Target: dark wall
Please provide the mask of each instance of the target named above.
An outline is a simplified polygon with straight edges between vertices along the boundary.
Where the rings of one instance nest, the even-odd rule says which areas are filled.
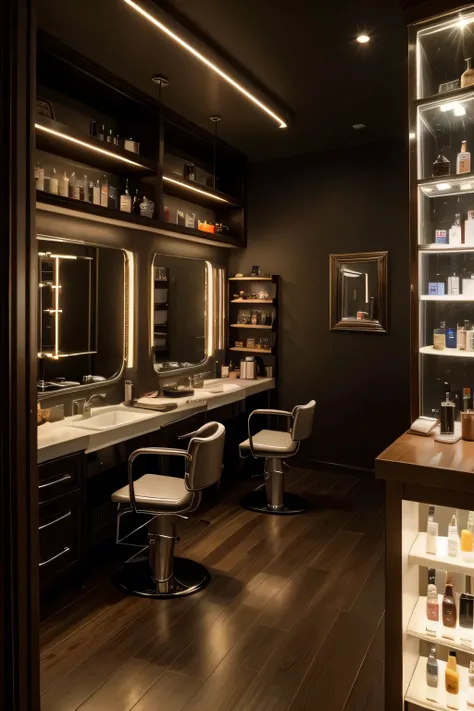
[[[409,287],[407,151],[402,143],[387,143],[336,151],[253,166],[250,177],[248,195],[248,248],[230,255],[230,272],[249,271],[252,264],[259,264],[264,271],[280,274],[282,278],[280,320],[279,405],[287,409],[314,397],[318,404],[313,437],[301,452],[310,459],[372,469],[378,453],[409,426]],[[329,253],[389,250],[389,334],[334,332],[329,331]]]

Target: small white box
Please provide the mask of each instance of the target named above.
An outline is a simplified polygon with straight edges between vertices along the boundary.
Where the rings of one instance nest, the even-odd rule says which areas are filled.
[[[463,278],[462,281],[462,294],[466,296],[474,297],[474,278]]]

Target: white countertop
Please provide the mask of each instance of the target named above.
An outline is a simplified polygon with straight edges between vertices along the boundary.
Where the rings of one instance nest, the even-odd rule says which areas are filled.
[[[248,396],[275,388],[275,379],[261,378],[257,380],[224,379],[207,381],[202,389],[195,389],[194,396],[187,398],[161,398],[146,399],[142,401],[160,404],[173,403],[179,406],[170,412],[154,412],[150,410],[126,407],[122,405],[116,405],[93,408],[91,421],[97,415],[117,410],[138,414],[140,418],[109,429],[99,431],[86,428],[89,421],[79,416],[66,418],[60,422],[46,423],[38,427],[38,464],[79,451],[91,452],[155,431],[171,423],[191,416],[199,412],[209,411],[225,405],[244,400]],[[211,392],[222,385],[223,392]],[[84,422],[84,428],[79,424]]]

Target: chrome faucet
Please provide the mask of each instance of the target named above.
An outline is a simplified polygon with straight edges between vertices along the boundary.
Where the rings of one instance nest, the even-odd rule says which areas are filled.
[[[106,399],[106,393],[95,393],[88,399],[83,398],[73,401],[73,415],[82,415],[83,419],[91,418],[91,414],[92,404],[93,400],[97,398]]]

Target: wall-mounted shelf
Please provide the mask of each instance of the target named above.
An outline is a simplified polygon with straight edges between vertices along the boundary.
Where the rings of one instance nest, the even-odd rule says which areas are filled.
[[[231,303],[236,304],[270,304],[274,305],[275,300],[271,299],[266,300],[262,299],[246,299],[236,298],[238,299],[233,299],[232,298]]]
[[[438,350],[431,346],[424,346],[419,349],[421,354],[427,355],[431,355],[444,357],[467,358],[474,358],[474,351],[469,351],[452,348],[445,348],[442,350]]]
[[[150,159],[122,149],[112,144],[101,141],[94,137],[80,132],[55,120],[39,116],[35,118],[36,140],[36,148],[54,154],[73,161],[84,163],[113,174],[127,175],[134,174],[151,175],[157,172],[158,164]]]
[[[474,96],[474,90],[472,85],[470,86],[456,89],[452,91],[439,94],[440,93],[421,99],[417,100],[414,102],[417,107],[434,106],[460,99],[460,100],[464,100],[473,96]]]
[[[439,178],[428,178],[417,181],[418,186],[423,194],[428,198],[444,197],[448,195],[468,194],[474,192],[474,173],[466,173],[468,174],[446,176]]]
[[[420,253],[450,253],[459,252],[461,253],[474,251],[474,245],[464,245],[457,246],[446,244],[445,245],[441,244],[432,243],[430,244],[419,245],[418,249]]]
[[[140,230],[203,244],[233,248],[241,246],[239,240],[219,235],[213,235],[212,239],[205,237],[203,232],[166,222],[147,218],[99,206],[74,199],[37,191],[37,209],[78,218],[87,219],[95,222]]]
[[[470,302],[474,301],[474,296],[454,295],[442,295],[438,296],[432,295],[421,295],[420,298],[421,301],[449,302]]]
[[[206,207],[210,206],[217,209],[219,206],[234,207],[241,207],[241,203],[231,196],[208,187],[200,183],[175,176],[165,176],[163,178],[164,183],[163,188],[165,194],[174,196],[193,203],[200,204]]]
[[[272,349],[253,348],[239,347],[232,347],[228,350],[232,351],[243,352],[259,354],[271,354],[273,353]]]
[[[268,325],[248,324],[231,324],[230,326],[231,328],[246,329],[261,329],[272,330],[273,326]]]
[[[455,630],[453,630],[453,639],[449,638],[443,637],[443,631],[442,622],[436,623],[430,623],[434,631],[436,629],[436,636],[427,632],[427,615],[426,611],[427,597],[420,597],[411,616],[407,629],[408,634],[430,643],[461,651],[474,656],[474,647],[463,644],[460,641],[462,633],[466,634],[466,630],[464,630],[457,625]],[[439,605],[441,610],[443,596],[439,594]]]
[[[420,531],[416,538],[409,553],[409,563],[429,568],[433,568],[449,572],[473,576],[474,574],[474,561],[465,561],[459,554],[455,557],[451,557],[447,555],[448,545],[448,541],[447,537],[438,536],[437,541],[437,551],[436,555],[426,553],[426,533]]]
[[[269,281],[273,281],[273,277],[271,276],[262,277],[252,276],[245,276],[241,277],[231,277],[227,280],[232,281],[250,281],[254,282]]]

